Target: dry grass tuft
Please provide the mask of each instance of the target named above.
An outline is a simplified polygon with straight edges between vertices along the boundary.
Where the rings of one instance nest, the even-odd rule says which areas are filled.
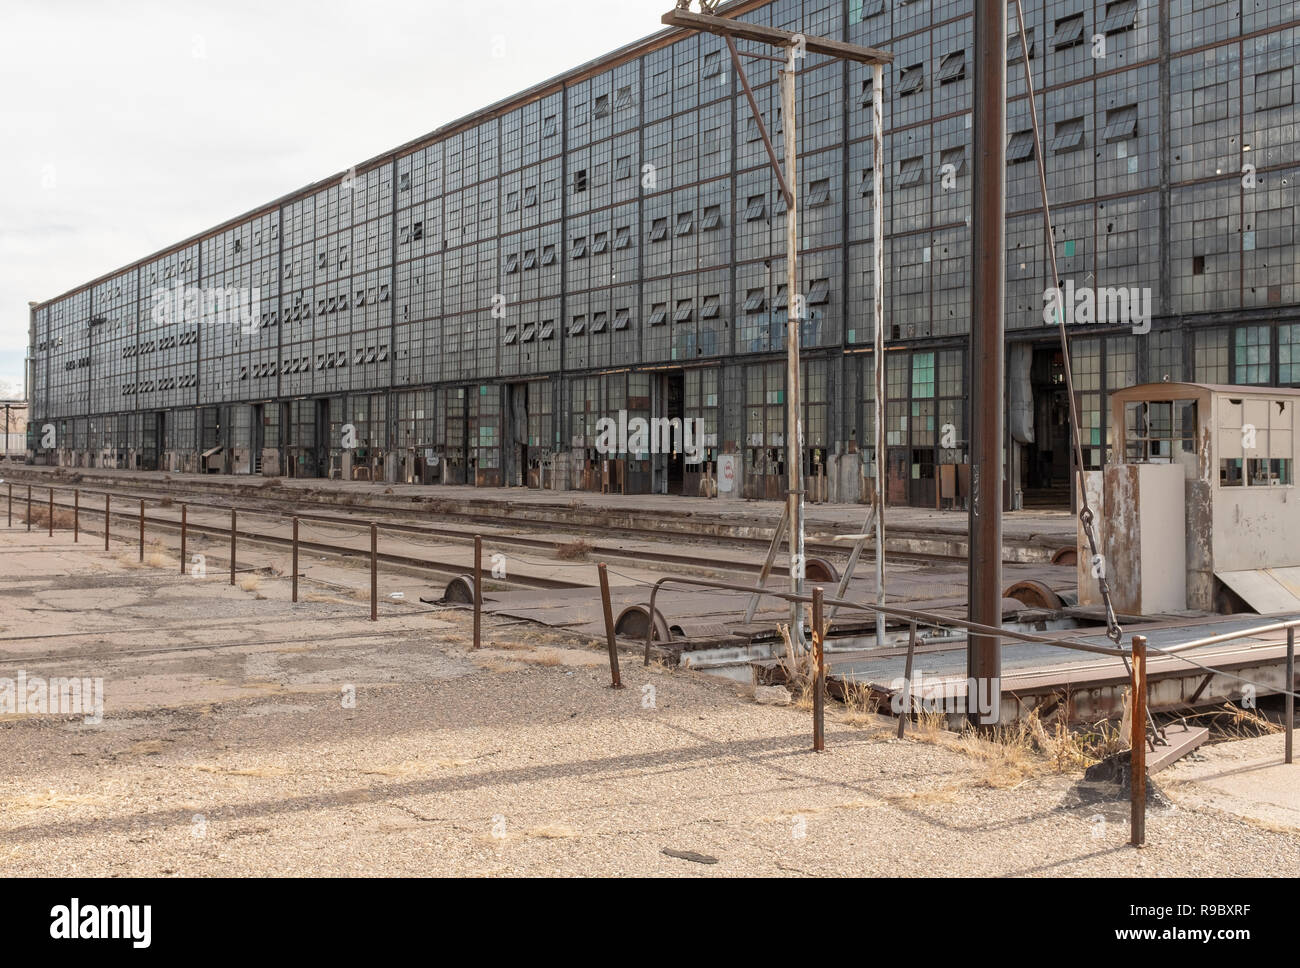
[[[33,530],[43,528],[48,530],[50,517],[48,505],[38,505],[34,501],[31,516]],[[54,527],[56,531],[72,531],[74,524],[74,517],[73,512],[56,508],[54,514]],[[26,521],[26,512],[25,507],[21,510],[17,510],[17,500],[15,500],[15,519]]]
[[[588,541],[578,539],[569,543],[558,545],[555,550],[555,557],[564,560],[586,560],[593,547]]]
[[[1224,702],[1223,707],[1188,716],[1187,719],[1208,719],[1212,734],[1217,734],[1236,739],[1249,738],[1281,732],[1284,728],[1281,724],[1271,722],[1254,710],[1244,709],[1231,702]]]
[[[880,700],[867,685],[853,681],[843,680],[843,693],[842,700],[844,708],[839,721],[848,725],[864,726],[869,725],[883,725],[883,720],[879,713]]]
[[[251,592],[257,590],[260,585],[260,578],[256,575],[248,575],[239,580],[239,587],[246,592]]]
[[[170,568],[177,564],[161,552],[155,551],[148,556],[145,563],[150,567],[157,568]]]
[[[531,652],[530,654],[521,655],[517,657],[517,661],[535,665],[550,667],[559,666],[564,664],[563,656],[553,650],[552,652],[542,653]]]
[[[26,811],[48,809],[54,809],[78,806],[98,806],[108,802],[102,797],[86,794],[60,794],[50,789],[42,793],[24,794],[0,799],[0,807]]]

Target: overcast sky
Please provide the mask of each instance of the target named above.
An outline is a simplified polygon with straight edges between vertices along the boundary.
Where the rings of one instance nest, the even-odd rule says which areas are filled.
[[[472,0],[263,2],[224,0],[220,3],[6,0],[0,42],[0,185],[0,397],[8,384],[21,390],[30,301],[41,301],[381,152],[549,77],[660,29],[659,18],[675,0]]]

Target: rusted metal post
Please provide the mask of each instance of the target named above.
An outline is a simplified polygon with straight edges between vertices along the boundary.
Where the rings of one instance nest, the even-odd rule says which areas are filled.
[[[180,572],[182,576],[186,573],[187,553],[187,505],[183,503],[181,507],[180,542]]]
[[[13,486],[12,482],[8,482],[8,502],[7,523],[7,527],[12,527],[12,516],[13,494]]]
[[[1285,763],[1289,764],[1293,763],[1293,738],[1295,714],[1295,627],[1289,627],[1287,632],[1286,685],[1285,714],[1286,718],[1285,741]]]
[[[612,680],[611,689],[624,689],[621,679],[617,650],[613,616],[606,564],[602,562],[598,564],[598,568],[604,620]]]
[[[74,489],[74,543],[79,543],[79,508],[80,504],[79,497],[79,489]]]
[[[370,621],[377,621],[377,524],[372,522],[370,528]]]
[[[141,499],[139,503],[139,562],[143,563],[144,559],[145,535],[145,500]]]
[[[230,585],[235,585],[236,571],[236,546],[237,514],[236,509],[232,507],[231,511],[230,534]]]
[[[110,550],[111,497],[107,492],[105,495],[105,526],[104,549],[106,552]]]
[[[31,530],[32,508],[32,489],[31,485],[27,485],[27,498],[26,529],[29,533]]]
[[[787,499],[790,509],[790,571],[791,591],[795,596],[804,594],[805,539],[803,477],[803,439],[800,379],[801,310],[803,303],[799,290],[798,259],[798,213],[796,111],[796,68],[801,51],[792,45],[786,49],[787,63],[781,71],[779,87],[783,118],[784,173],[789,192],[786,202],[787,347],[785,450],[787,463],[788,493]],[[790,608],[790,633],[796,648],[804,645],[802,606],[792,601]]]
[[[1002,488],[1003,468],[1004,372],[1006,117],[1006,4],[979,0],[974,7],[974,44],[972,234],[973,268],[971,314],[971,493],[969,517],[969,621],[996,628],[1002,624]],[[977,634],[969,636],[967,651],[968,678],[978,683],[1000,679],[1000,638]],[[979,713],[967,710],[974,723]]]
[[[482,535],[475,535],[474,543],[474,602],[473,625],[473,650],[479,649],[481,644],[482,577]]]
[[[823,588],[816,585],[813,590],[812,640],[814,651],[813,714],[814,718],[813,750],[817,752],[825,751],[825,702],[826,684],[824,659]]]
[[[54,531],[54,490],[52,487],[48,489],[48,536],[52,538]]]
[[[292,523],[292,602],[297,604],[298,600],[299,547],[299,518],[294,515]]]
[[[910,717],[913,706],[912,699],[912,680],[917,632],[917,623],[913,620],[910,624],[908,648],[905,662],[906,706],[900,711],[897,729],[897,738],[903,739],[906,722]]]
[[[1131,844],[1137,848],[1145,845],[1146,787],[1146,636],[1134,635],[1132,640],[1131,763]]]

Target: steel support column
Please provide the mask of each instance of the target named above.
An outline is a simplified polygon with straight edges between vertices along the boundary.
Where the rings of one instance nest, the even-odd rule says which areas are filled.
[[[996,628],[1001,626],[1002,569],[1001,564],[1004,413],[1005,191],[1006,149],[1006,0],[976,0],[974,15],[974,71],[972,252],[971,405],[972,419],[969,578],[969,621]],[[968,677],[976,681],[1000,678],[1000,639],[986,635],[970,635],[968,647]]]

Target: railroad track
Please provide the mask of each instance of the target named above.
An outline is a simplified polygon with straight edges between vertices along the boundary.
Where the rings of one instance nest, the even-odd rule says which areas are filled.
[[[633,550],[598,544],[590,549],[591,556],[665,570],[678,567],[757,575],[762,567],[757,561],[717,557],[714,551],[719,546],[765,552],[771,538],[734,535],[691,537],[651,528],[586,524],[556,525],[550,522],[535,524],[453,510],[440,509],[423,513],[491,529],[480,533],[486,538],[553,553],[570,541],[519,535],[518,528],[564,530],[573,534],[650,541],[699,541],[702,550],[707,546],[709,557],[704,560],[700,553],[689,554],[645,549]],[[449,527],[393,521],[421,514],[421,510],[374,506],[359,507],[342,515],[338,503],[304,497],[258,493],[224,494],[186,487],[185,480],[174,480],[163,490],[149,482],[125,479],[112,488],[77,485],[49,480],[47,475],[16,473],[9,477],[17,484],[64,490],[77,486],[84,494],[187,503],[186,493],[204,505],[217,508],[272,511],[322,523],[358,524],[385,518],[384,528],[471,544],[474,536],[463,527]],[[821,557],[840,566],[848,557],[847,545],[809,538],[805,546],[808,557]],[[888,550],[890,560],[920,563],[965,561],[962,555]],[[770,572],[776,576],[788,575],[788,568],[777,564]],[[860,557],[863,564],[874,559],[869,548]]]

